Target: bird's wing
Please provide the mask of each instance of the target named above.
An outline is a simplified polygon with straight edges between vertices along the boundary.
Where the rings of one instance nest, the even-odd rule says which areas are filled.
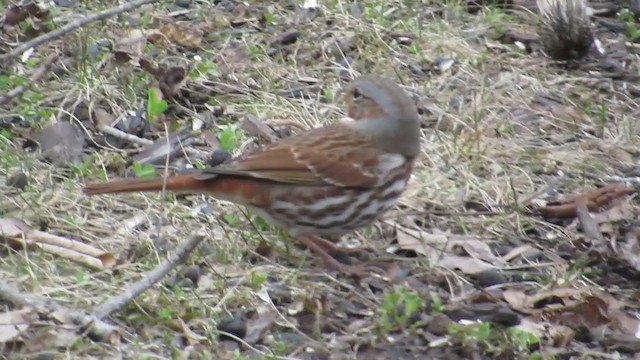
[[[203,180],[220,175],[231,175],[251,177],[285,183],[305,185],[325,185],[329,184],[347,187],[372,187],[378,180],[377,169],[379,158],[379,153],[369,138],[341,124],[334,124],[325,127],[313,129],[309,131],[283,139],[266,147],[239,157],[226,164],[202,170],[198,178]]]

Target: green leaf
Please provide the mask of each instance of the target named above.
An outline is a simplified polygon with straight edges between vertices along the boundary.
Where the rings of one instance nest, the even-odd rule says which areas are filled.
[[[164,113],[168,108],[168,104],[166,100],[162,99],[157,93],[155,88],[150,87],[148,90],[148,95],[147,112],[150,122],[156,119],[158,115]]]
[[[254,287],[258,288],[262,286],[266,281],[268,277],[268,273],[264,271],[256,270],[258,271],[253,271],[251,274],[251,283]]]
[[[236,225],[239,221],[238,217],[235,214],[231,213],[227,213],[222,215],[223,220],[228,224],[232,226]]]
[[[234,123],[226,126],[219,135],[220,147],[222,149],[229,152],[233,151],[237,146],[238,138],[238,134],[236,133],[237,127]]]
[[[150,164],[146,164],[134,163],[132,168],[137,177],[144,178],[152,178],[156,177],[156,170],[154,166]]]

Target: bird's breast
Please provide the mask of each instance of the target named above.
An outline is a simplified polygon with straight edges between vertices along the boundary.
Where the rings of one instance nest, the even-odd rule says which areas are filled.
[[[371,223],[395,205],[405,188],[411,172],[411,163],[403,162],[394,167],[388,167],[381,176],[377,186],[366,188],[356,188],[342,187],[330,185],[321,187],[314,187],[286,186],[273,194],[270,206],[266,210],[273,221],[288,230],[292,236],[307,233],[313,233],[319,235],[339,234],[355,230]]]

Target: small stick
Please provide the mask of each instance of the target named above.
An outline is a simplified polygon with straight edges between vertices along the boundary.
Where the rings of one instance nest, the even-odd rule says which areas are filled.
[[[131,2],[122,4],[100,12],[91,14],[87,16],[71,22],[53,31],[46,33],[31,40],[15,48],[9,52],[0,56],[0,63],[7,60],[11,59],[27,50],[62,36],[79,28],[86,24],[96,21],[102,20],[110,17],[139,7],[146,4],[157,2],[159,0],[136,0]]]
[[[93,312],[94,316],[101,319],[107,316],[111,313],[121,308],[133,299],[158,282],[168,273],[177,266],[185,262],[191,252],[204,240],[205,236],[196,234],[192,236],[186,241],[176,248],[175,253],[170,256],[149,272],[145,276],[118,295],[109,299],[98,306]]]
[[[108,135],[137,144],[143,146],[150,146],[155,143],[150,140],[143,138],[139,137],[135,135],[124,132],[116,128],[106,125],[97,125],[96,128],[102,133]],[[207,152],[189,147],[183,148],[184,152],[188,155],[198,159],[206,159],[209,155]]]

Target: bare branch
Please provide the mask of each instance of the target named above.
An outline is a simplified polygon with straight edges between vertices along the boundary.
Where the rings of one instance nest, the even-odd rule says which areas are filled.
[[[204,236],[196,234],[180,245],[172,255],[161,263],[155,268],[149,272],[141,279],[126,289],[120,294],[104,302],[95,309],[93,313],[97,318],[101,319],[107,316],[111,313],[121,308],[133,299],[158,282],[173,269],[179,265],[185,262],[191,252],[204,240]]]

